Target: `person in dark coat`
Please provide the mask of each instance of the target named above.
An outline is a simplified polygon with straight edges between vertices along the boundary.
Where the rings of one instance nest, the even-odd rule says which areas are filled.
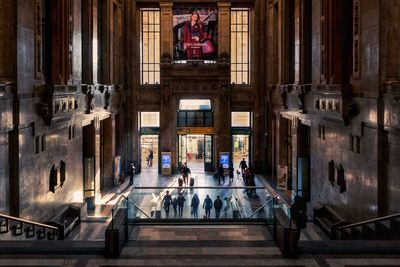
[[[203,209],[205,209],[205,214],[207,219],[210,219],[210,216],[211,210],[213,206],[213,202],[211,198],[210,198],[208,194],[207,194],[205,199],[203,203]]]
[[[233,163],[230,163],[228,170],[229,172],[229,183],[233,183],[234,174],[234,170]]]
[[[196,219],[198,219],[198,209],[200,202],[199,198],[197,194],[194,194],[191,201],[191,206],[193,217]]]
[[[214,206],[216,219],[219,219],[220,215],[220,212],[223,206],[223,203],[219,196],[217,196],[217,198],[214,202]]]
[[[174,211],[174,216],[177,217],[177,198],[175,197],[174,196],[172,200],[172,204]]]
[[[128,173],[130,177],[130,180],[129,185],[133,185],[133,180],[135,172],[135,167],[133,163],[131,163],[129,169],[128,168]]]
[[[188,183],[188,178],[191,173],[191,172],[186,163],[185,163],[183,168],[182,170],[182,174],[185,185],[185,187]]]
[[[170,207],[172,201],[171,194],[170,196],[169,191],[166,191],[166,194],[165,194],[163,199],[164,207],[166,214],[167,219],[169,217],[169,213]]]
[[[300,235],[300,230],[307,227],[306,226],[307,220],[307,216],[306,212],[307,210],[307,206],[306,202],[303,198],[299,196],[295,196],[293,205],[292,205],[290,209],[291,213],[291,218],[295,221],[297,230],[298,230],[298,234]]]
[[[178,211],[178,216],[182,218],[183,210],[185,199],[182,193],[179,193],[179,195],[177,199]]]
[[[239,165],[239,167],[241,170],[242,175],[244,174],[244,170],[248,167],[245,159],[243,158]]]
[[[223,182],[222,183],[223,184],[225,183],[225,179],[223,166],[221,163],[218,168],[218,184],[219,186],[221,184],[221,177]]]

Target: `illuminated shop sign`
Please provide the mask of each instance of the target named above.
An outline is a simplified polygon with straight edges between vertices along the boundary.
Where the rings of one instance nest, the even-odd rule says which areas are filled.
[[[200,134],[198,135],[207,134],[213,134],[213,127],[178,127],[178,129],[177,131],[179,135],[190,134]]]

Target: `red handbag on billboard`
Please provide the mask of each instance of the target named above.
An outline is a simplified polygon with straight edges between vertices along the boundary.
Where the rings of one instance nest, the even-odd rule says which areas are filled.
[[[211,40],[207,39],[205,39],[205,40],[201,42],[202,54],[205,55],[211,55],[215,53],[215,48]]]

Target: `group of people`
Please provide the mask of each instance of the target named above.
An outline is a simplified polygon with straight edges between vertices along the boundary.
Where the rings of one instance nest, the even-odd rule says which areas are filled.
[[[216,185],[223,185],[225,184],[225,178],[224,169],[222,164],[220,164],[217,169],[217,171],[214,176],[214,177],[218,179],[218,184]],[[228,168],[229,184],[233,183],[234,175],[234,168],[232,163],[230,163]],[[221,184],[221,180],[222,180],[222,184]]]
[[[256,186],[255,181],[255,176],[253,171],[251,167],[248,167],[248,166],[245,159],[243,158],[239,165],[245,186],[254,187]],[[256,193],[256,189],[252,188],[250,189],[246,189],[245,192],[247,193],[248,197],[252,197],[253,198],[257,197]]]
[[[177,217],[182,218],[183,214],[183,208],[186,200],[183,194],[179,193],[178,197],[172,197],[167,190],[162,201],[165,212],[168,219],[169,215],[170,209],[171,204],[174,212],[174,216]],[[220,218],[220,213],[223,207],[223,203],[219,196],[213,201],[207,193],[207,195],[203,202],[203,208],[205,211],[204,219],[211,219],[211,211],[214,207],[215,213],[215,218],[218,219]],[[194,194],[191,200],[191,205],[190,203],[191,210],[191,214],[193,218],[198,219],[200,200],[197,194]]]

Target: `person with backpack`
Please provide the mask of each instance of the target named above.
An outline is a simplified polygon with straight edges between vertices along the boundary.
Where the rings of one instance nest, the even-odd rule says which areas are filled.
[[[171,195],[170,195],[168,190],[167,190],[165,195],[164,196],[163,200],[165,212],[166,212],[166,216],[168,219],[169,215],[170,205],[171,205],[172,199]]]
[[[191,201],[191,212],[194,218],[197,219],[198,219],[198,209],[200,202],[199,198],[197,194],[194,194]]]
[[[205,199],[203,203],[203,209],[205,209],[205,218],[210,219],[211,210],[213,206],[213,202],[211,198],[210,198],[208,194],[207,194]]]
[[[214,206],[216,219],[219,219],[220,215],[220,212],[223,206],[223,203],[219,196],[217,196],[217,198],[214,202]]]
[[[181,218],[182,218],[183,210],[185,199],[182,193],[179,193],[179,195],[177,199],[178,212],[178,216]]]

